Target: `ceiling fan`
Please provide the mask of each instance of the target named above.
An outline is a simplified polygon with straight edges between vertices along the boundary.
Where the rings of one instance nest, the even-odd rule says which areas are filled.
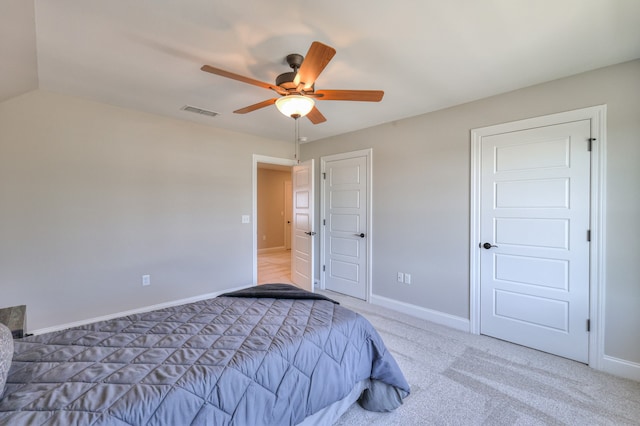
[[[319,124],[327,120],[316,107],[314,100],[353,101],[378,102],[382,99],[384,92],[379,90],[315,90],[315,81],[336,53],[335,49],[322,43],[314,41],[307,52],[306,58],[299,54],[291,54],[286,57],[287,62],[294,71],[281,74],[276,78],[275,85],[250,78],[208,65],[201,66],[201,70],[224,77],[272,90],[282,97],[269,99],[234,111],[234,113],[243,114],[250,112],[275,104],[282,113],[296,119],[305,115],[314,124]]]

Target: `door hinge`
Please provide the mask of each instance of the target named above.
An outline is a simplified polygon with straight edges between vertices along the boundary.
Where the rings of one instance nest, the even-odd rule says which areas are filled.
[[[327,180],[326,179],[326,172],[323,172],[322,175],[323,175],[323,179]]]
[[[323,219],[323,226],[326,226],[326,219]]]
[[[587,230],[587,241],[590,242],[591,242],[591,231],[589,230]]]
[[[323,265],[322,267],[322,271],[325,272],[326,270],[326,265]]]
[[[590,332],[590,319],[587,319],[586,322],[587,332]]]
[[[589,138],[588,141],[588,151],[591,152],[592,150],[592,145],[593,141],[595,141],[598,139],[594,138]]]

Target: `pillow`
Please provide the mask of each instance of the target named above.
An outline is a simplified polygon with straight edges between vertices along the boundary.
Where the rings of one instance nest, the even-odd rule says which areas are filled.
[[[7,377],[13,355],[14,347],[12,334],[8,327],[0,323],[0,398],[2,398]]]

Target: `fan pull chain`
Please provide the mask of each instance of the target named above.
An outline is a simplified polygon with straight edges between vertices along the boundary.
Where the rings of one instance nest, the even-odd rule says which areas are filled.
[[[295,150],[294,157],[298,164],[300,163],[299,154],[299,125],[298,118],[300,117],[293,117],[295,122]]]

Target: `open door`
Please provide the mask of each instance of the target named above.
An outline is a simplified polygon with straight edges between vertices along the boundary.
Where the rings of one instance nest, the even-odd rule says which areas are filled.
[[[285,250],[291,250],[292,220],[292,195],[293,197],[292,182],[287,180],[284,184],[284,227],[285,231],[284,240],[284,244]]]
[[[314,249],[313,238],[316,233],[314,227],[314,160],[312,159],[293,167],[292,177],[293,193],[293,210],[291,268],[291,277],[294,284],[308,291],[313,291],[314,287],[313,273],[314,269]]]

